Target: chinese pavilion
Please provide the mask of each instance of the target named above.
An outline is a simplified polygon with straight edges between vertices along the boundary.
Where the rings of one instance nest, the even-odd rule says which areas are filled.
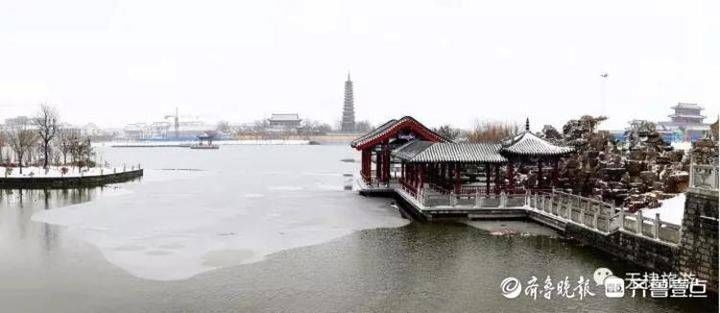
[[[396,149],[409,142],[417,140],[432,142],[448,142],[448,140],[425,126],[410,116],[406,116],[398,120],[393,119],[385,123],[364,135],[361,136],[351,142],[351,146],[357,150],[361,151],[361,169],[360,171],[363,182],[368,185],[374,185],[378,186],[383,185],[387,186],[390,182],[392,174],[391,173],[391,151]],[[375,170],[372,170],[372,163],[375,163]]]
[[[505,193],[515,193],[524,192],[523,188],[534,189],[550,189],[556,182],[559,158],[573,151],[573,148],[557,145],[537,136],[531,132],[527,120],[525,131],[498,143],[454,143],[444,138],[410,117],[405,117],[399,120],[392,120],[352,142],[351,146],[362,152],[361,178],[368,188],[382,187],[391,189],[396,184],[412,194],[416,194],[422,189],[428,188],[434,192],[461,194],[471,193],[476,194]],[[515,184],[519,177],[515,167],[520,167],[527,173],[531,172],[537,177],[535,181],[520,188]],[[551,173],[543,172],[543,165],[550,165],[552,169]],[[372,165],[375,159],[375,178],[372,174]]]

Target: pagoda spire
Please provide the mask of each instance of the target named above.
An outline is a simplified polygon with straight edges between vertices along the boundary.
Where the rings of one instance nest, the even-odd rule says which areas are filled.
[[[529,117],[526,117],[525,130],[527,132],[531,131],[530,130],[530,126]]]
[[[353,83],[350,75],[350,71],[348,71],[347,76],[347,81],[345,82],[344,101],[342,118],[341,131],[344,132],[355,132],[355,123],[354,104]]]

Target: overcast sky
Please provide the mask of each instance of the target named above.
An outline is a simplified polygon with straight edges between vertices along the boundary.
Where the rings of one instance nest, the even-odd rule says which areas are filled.
[[[716,119],[720,97],[720,1],[630,1],[626,0],[580,1],[505,0],[501,1],[425,0],[301,1],[277,0],[251,1],[51,0],[0,0],[0,120],[19,114],[32,114],[40,102],[55,104],[66,121],[79,124],[90,122],[107,127],[120,127],[130,122],[153,122],[179,108],[182,115],[198,116],[208,121],[248,122],[275,113],[298,112],[304,118],[333,122],[341,118],[345,74],[350,69],[355,86],[357,120],[367,119],[375,123],[409,114],[432,126],[447,123],[469,128],[476,119],[523,121],[527,115],[537,130],[544,124],[560,126],[567,120],[588,113],[609,115],[605,128],[622,128],[633,118],[664,120],[676,102],[696,102],[706,107],[707,123]],[[601,73],[610,73],[604,83]]]

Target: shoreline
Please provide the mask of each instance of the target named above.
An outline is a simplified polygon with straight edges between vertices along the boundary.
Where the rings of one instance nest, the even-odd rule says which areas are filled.
[[[140,168],[136,169],[132,169],[120,172],[114,172],[76,176],[78,175],[60,176],[20,176],[0,177],[0,189],[58,189],[71,188],[98,187],[115,183],[121,183],[140,179],[144,174],[144,169]]]

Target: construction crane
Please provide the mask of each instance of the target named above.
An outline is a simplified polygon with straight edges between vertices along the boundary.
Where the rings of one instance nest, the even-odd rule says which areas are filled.
[[[166,119],[171,117],[174,118],[174,123],[175,139],[178,139],[179,137],[179,112],[177,107],[174,115],[166,115],[164,118]]]

